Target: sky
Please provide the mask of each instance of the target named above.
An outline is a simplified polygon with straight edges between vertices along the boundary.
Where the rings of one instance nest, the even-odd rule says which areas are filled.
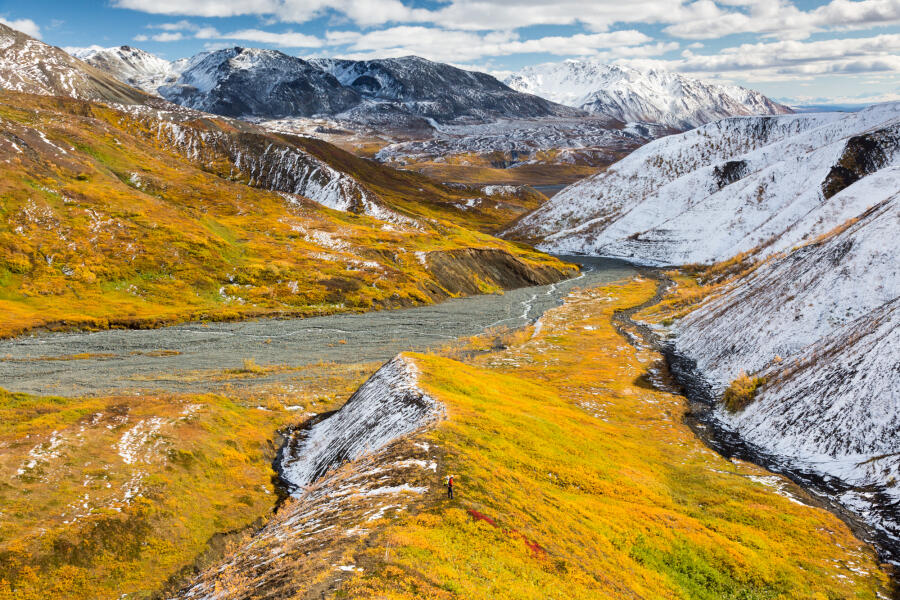
[[[131,45],[170,60],[234,45],[277,49],[300,57],[334,56],[359,59],[416,55],[501,76],[528,65],[572,59],[587,59],[672,70],[709,81],[740,84],[792,104],[845,104],[900,100],[900,0],[475,0],[97,0],[0,0],[0,21],[63,48]]]

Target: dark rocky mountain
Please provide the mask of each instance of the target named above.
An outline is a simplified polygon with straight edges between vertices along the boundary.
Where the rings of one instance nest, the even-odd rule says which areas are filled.
[[[304,60],[277,51],[236,47],[209,53],[183,71],[174,84],[161,86],[157,91],[165,98],[180,105],[227,116],[256,116],[274,118],[340,113],[360,103],[362,99],[357,92],[344,86],[330,74]]]
[[[443,123],[461,119],[482,122],[502,118],[529,118],[551,116],[573,116],[581,112],[559,105],[534,95],[517,92],[490,75],[484,73],[464,70],[445,64],[433,62],[416,56],[407,56],[402,58],[355,61],[335,59],[315,59],[311,62],[333,75],[344,85],[354,90],[363,97],[374,101],[400,103],[409,111],[417,115]]]
[[[273,119],[291,117],[334,116],[379,128],[430,129],[429,123],[485,123],[501,118],[525,118],[583,115],[582,111],[514,90],[487,74],[469,71],[415,57],[366,61],[327,59],[304,60],[278,51],[235,47],[198,55],[170,63],[129,46],[76,52],[79,58],[117,78],[183,106],[227,116]]]

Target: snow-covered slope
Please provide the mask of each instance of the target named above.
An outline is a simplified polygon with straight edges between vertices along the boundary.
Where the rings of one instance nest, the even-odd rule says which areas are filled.
[[[432,423],[443,416],[443,406],[418,388],[416,364],[410,359],[400,354],[384,365],[358,389],[342,408],[334,414],[292,437],[284,450],[280,466],[282,478],[292,485],[297,493],[302,494],[302,489],[332,469],[347,461],[353,461],[368,453],[376,452],[394,440]]]
[[[541,240],[540,247],[546,250],[621,257],[648,264],[710,263],[757,249],[766,254],[782,250],[826,232],[856,216],[896,189],[890,179],[872,178],[869,189],[849,185],[883,168],[900,165],[900,103],[887,103],[855,113],[827,113],[765,117],[742,117],[725,119],[697,129],[651,142],[596,176],[581,181],[560,192],[551,201],[518,222],[507,235]]]
[[[688,129],[729,116],[779,114],[792,112],[788,107],[776,103],[759,93],[742,87],[712,84],[671,72],[653,69],[644,71],[624,66],[581,60],[569,60],[559,63],[550,63],[527,67],[504,79],[509,86],[520,91],[541,96],[556,102],[627,122],[647,122],[664,124],[677,129]]]
[[[900,232],[900,167],[889,167],[846,188],[875,204],[837,233],[766,262],[723,294],[690,313],[677,325],[675,343],[678,353],[696,362],[697,369],[718,393],[743,370],[765,377],[766,383],[753,401],[737,413],[718,408],[716,418],[748,442],[795,467],[837,478],[848,486],[838,499],[865,517],[876,529],[900,543],[900,515],[889,508],[900,501],[900,256],[896,233]]]
[[[175,83],[182,70],[189,66],[187,59],[172,62],[165,60],[140,49],[127,46],[103,48],[96,47],[67,49],[71,55],[111,75],[120,81],[138,88],[148,93],[158,95],[158,88],[163,85]]]
[[[78,60],[60,49],[46,44],[0,23],[0,89],[41,95],[66,96],[83,100],[93,100],[131,104],[145,102],[145,96],[140,91],[122,83],[113,77]]]

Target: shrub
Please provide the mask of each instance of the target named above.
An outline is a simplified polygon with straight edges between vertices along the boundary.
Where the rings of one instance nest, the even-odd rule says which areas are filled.
[[[752,377],[742,370],[740,375],[732,382],[724,394],[722,400],[728,410],[732,412],[740,411],[750,404],[754,399],[760,387],[766,383],[766,379],[762,377]]]

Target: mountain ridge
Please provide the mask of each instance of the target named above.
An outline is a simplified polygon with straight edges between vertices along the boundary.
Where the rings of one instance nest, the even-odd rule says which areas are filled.
[[[579,108],[593,114],[601,114],[626,122],[645,122],[658,123],[681,129],[689,129],[724,117],[760,114],[786,114],[793,111],[788,107],[777,103],[758,92],[743,87],[713,84],[673,72],[651,69],[642,71],[628,66],[581,60],[569,60],[559,63],[548,63],[526,67],[503,79],[513,89],[542,96],[559,103]]]

